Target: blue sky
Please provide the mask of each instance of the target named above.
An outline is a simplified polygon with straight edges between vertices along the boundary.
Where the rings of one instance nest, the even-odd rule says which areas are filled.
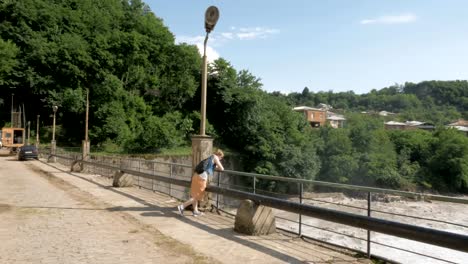
[[[286,1],[272,0],[145,0],[153,12],[160,17],[179,42],[185,42],[201,46],[204,38],[204,14],[207,7],[214,5],[220,9],[220,18],[208,41],[208,59],[222,57],[228,61],[238,70],[246,69],[261,80],[265,91],[300,92],[306,87],[314,92],[331,90],[335,92],[352,91],[358,94],[366,93],[373,89],[380,89],[397,83],[402,84],[408,81],[468,79],[468,0],[290,0]]]

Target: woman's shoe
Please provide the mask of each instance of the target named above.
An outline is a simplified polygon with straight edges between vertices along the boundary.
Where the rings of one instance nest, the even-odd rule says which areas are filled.
[[[199,211],[193,211],[193,216],[196,217],[204,215],[204,213]]]
[[[183,212],[184,210],[182,203],[181,205],[178,205],[177,208],[181,216],[184,216]]]

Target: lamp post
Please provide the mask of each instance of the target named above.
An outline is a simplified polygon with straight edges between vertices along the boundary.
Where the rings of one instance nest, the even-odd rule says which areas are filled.
[[[56,117],[56,113],[58,109],[58,106],[55,105],[52,107],[53,111],[53,125],[52,138],[51,147],[52,155],[54,155],[56,154],[56,148],[55,133]],[[53,158],[53,162],[56,162],[56,157],[54,156]]]
[[[39,121],[40,115],[37,115],[37,122],[36,137],[36,148],[39,148]]]
[[[31,123],[29,120],[27,123],[28,130],[27,141],[27,145],[31,144],[30,143],[30,132],[31,128],[30,127]]]
[[[89,112],[89,91],[87,88],[86,93],[86,108],[85,127],[85,138],[82,144],[83,144],[82,149],[82,158],[83,160],[87,160],[89,156],[90,152],[90,143],[88,137],[88,130]]]
[[[14,123],[13,119],[14,121],[14,107],[13,103],[14,93],[12,93],[11,104],[11,126],[13,129],[14,125],[13,123]]]
[[[219,12],[218,8],[214,6],[210,6],[205,13],[205,26],[206,34],[204,42],[203,61],[202,72],[201,103],[201,112],[200,135],[205,137],[206,117],[206,104],[207,82],[207,63],[206,48],[209,34],[214,28],[219,18]]]
[[[87,88],[86,93],[86,118],[85,122],[86,120],[85,129],[85,140],[87,143],[88,139],[88,125],[89,109],[89,91]]]
[[[192,136],[192,169],[194,170],[196,165],[202,160],[206,158],[212,154],[213,138],[205,135],[206,119],[206,106],[207,84],[207,63],[206,48],[209,34],[214,28],[218,20],[219,16],[219,12],[218,8],[214,6],[210,6],[205,13],[205,26],[206,34],[204,42],[202,73],[201,94],[201,111],[200,130],[200,134]],[[209,206],[209,200],[206,196],[203,203],[200,203],[200,207],[205,208]],[[208,181],[212,181],[209,178]]]

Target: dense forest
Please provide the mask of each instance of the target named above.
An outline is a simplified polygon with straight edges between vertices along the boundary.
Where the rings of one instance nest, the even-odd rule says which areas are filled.
[[[10,118],[10,97],[15,99],[14,107],[25,105],[26,119],[34,122],[39,114],[42,142],[50,141],[50,133],[52,106],[57,105],[58,144],[64,146],[78,146],[84,136],[86,90],[90,96],[90,117],[89,124],[91,145],[124,153],[152,153],[171,148],[190,146],[190,137],[199,131],[201,56],[195,46],[176,42],[174,36],[157,15],[159,10],[152,10],[141,0],[5,0],[0,2],[0,126],[8,125]],[[359,95],[352,92],[312,92],[306,87],[299,93],[284,94],[264,92],[260,78],[245,70],[236,70],[227,59],[221,58],[209,65],[208,84],[207,133],[215,138],[215,145],[225,148],[242,164],[245,171],[282,176],[413,190],[427,190],[443,192],[468,192],[468,137],[453,129],[448,129],[443,126],[460,118],[468,119],[468,84],[467,80],[447,81],[429,81],[391,86]],[[291,110],[295,106],[303,105],[314,107],[321,103],[331,105],[335,111],[347,117],[346,128],[335,129],[325,126],[319,129],[312,129],[302,115]],[[384,131],[384,117],[368,114],[382,110],[398,113],[392,117],[395,121],[416,120],[430,122],[438,128],[434,131]],[[281,190],[284,186],[259,182],[260,188]]]

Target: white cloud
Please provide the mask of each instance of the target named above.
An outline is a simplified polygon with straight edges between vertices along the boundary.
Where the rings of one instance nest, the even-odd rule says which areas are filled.
[[[278,29],[272,29],[261,27],[256,27],[252,28],[241,28],[236,32],[234,33],[237,38],[241,40],[251,39],[262,38],[262,39],[266,38],[270,35],[277,34],[280,32]]]
[[[176,43],[185,43],[192,44],[203,43],[205,36],[179,36],[181,37],[176,37]]]
[[[179,37],[176,37],[176,43],[185,43],[189,44],[196,45],[198,49],[200,54],[203,55],[203,44],[205,37],[205,36],[183,36]],[[210,63],[214,61],[220,57],[219,53],[214,49],[211,46],[207,45],[206,52],[207,59]]]
[[[209,42],[212,46],[208,46],[206,51],[208,60],[210,62],[212,62],[220,57],[219,53],[212,47],[213,46],[218,46],[228,41],[239,40],[243,40],[264,39],[274,34],[278,34],[280,31],[277,29],[272,29],[264,27],[239,28],[232,26],[229,32],[219,32],[221,33],[214,32],[210,33]],[[204,34],[199,36],[176,36],[176,43],[186,43],[196,45],[200,53],[203,54],[203,43],[205,38]]]
[[[211,47],[209,46],[207,46],[206,50],[206,54],[208,62],[211,63],[213,62],[220,57],[219,53]],[[202,54],[203,56],[203,43],[197,43],[196,45],[201,55]]]
[[[413,14],[401,14],[403,15],[391,16],[382,16],[377,18],[371,19],[365,19],[360,21],[360,24],[366,25],[371,24],[396,24],[409,23],[413,22],[418,18]]]
[[[223,32],[225,33],[221,33],[221,36],[227,39],[232,39],[234,38],[234,34],[230,32]]]

